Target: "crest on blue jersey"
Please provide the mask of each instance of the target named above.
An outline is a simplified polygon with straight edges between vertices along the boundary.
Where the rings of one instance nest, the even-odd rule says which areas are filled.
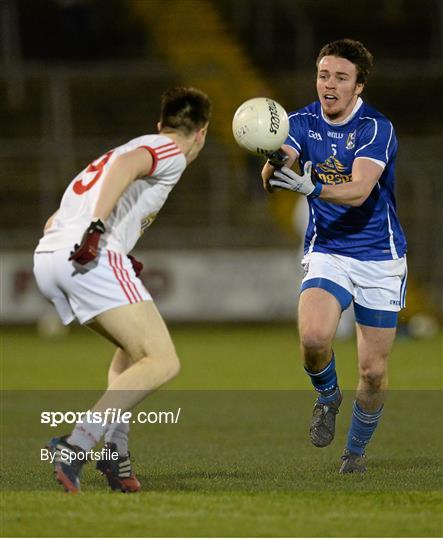
[[[356,135],[356,130],[352,131],[354,132],[349,133],[346,144],[346,150],[350,150],[354,148],[355,147]]]

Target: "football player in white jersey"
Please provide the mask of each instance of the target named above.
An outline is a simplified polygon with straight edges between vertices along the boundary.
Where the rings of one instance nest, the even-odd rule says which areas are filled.
[[[398,312],[404,307],[406,288],[406,241],[396,213],[395,190],[395,163],[397,151],[397,141],[392,124],[386,117],[360,99],[372,64],[372,56],[361,43],[350,39],[343,39],[324,45],[317,59],[317,88],[318,100],[290,114],[290,131],[281,153],[266,164],[261,174],[266,189],[285,189],[299,192],[307,196],[310,218],[306,233],[303,266],[305,271],[299,304],[299,333],[305,369],[318,395],[314,408],[310,430],[311,442],[318,447],[328,446],[334,438],[336,417],[342,398],[336,374],[333,343],[341,313],[353,302],[356,321],[359,379],[350,427],[340,469],[341,473],[365,472],[365,449],[373,434],[382,415],[385,390],[387,386],[387,361],[395,336]],[[299,175],[289,168],[297,159],[303,172]]]
[[[65,191],[59,209],[48,220],[34,256],[34,272],[39,289],[54,305],[64,324],[68,324],[75,319],[103,336],[117,346],[108,374],[108,389],[92,407],[90,417],[77,424],[69,436],[52,438],[47,448],[55,454],[55,474],[58,481],[69,493],[80,490],[80,474],[85,461],[82,457],[104,437],[107,456],[114,455],[118,458],[100,460],[96,466],[107,478],[111,488],[128,492],[139,491],[140,483],[132,471],[128,448],[129,423],[119,422],[103,424],[91,420],[104,419],[107,410],[129,411],[151,392],[178,374],[179,361],[167,328],[150,295],[139,278],[141,264],[128,254],[146,227],[151,224],[187,166],[198,156],[204,145],[211,113],[211,103],[207,95],[195,88],[177,87],[162,94],[158,134],[141,136],[108,152],[94,161],[74,178]]]

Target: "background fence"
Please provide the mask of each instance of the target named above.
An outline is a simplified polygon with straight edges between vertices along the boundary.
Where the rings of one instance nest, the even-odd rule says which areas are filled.
[[[227,135],[234,110],[228,103],[240,104],[247,92],[250,78],[290,110],[314,100],[314,67],[316,54],[323,42],[345,36],[361,39],[375,55],[376,67],[364,96],[395,123],[400,145],[397,170],[398,211],[409,241],[408,261],[413,285],[422,304],[441,315],[443,308],[443,259],[441,237],[443,229],[441,96],[442,92],[443,11],[441,1],[362,1],[350,6],[343,2],[266,0],[194,1],[165,1],[163,11],[181,16],[181,28],[191,28],[186,41],[181,36],[175,46],[178,50],[200,39],[210,53],[203,63],[190,65],[190,57],[181,63],[172,51],[166,52],[156,37],[159,25],[165,41],[174,42],[166,26],[174,24],[167,19],[151,23],[147,14],[159,9],[159,2],[148,0],[98,0],[44,1],[4,0],[0,2],[2,49],[2,63],[0,73],[0,191],[1,249],[32,252],[47,217],[54,212],[67,183],[83,167],[110,148],[140,134],[153,132],[158,118],[160,92],[170,85],[203,80],[199,86],[214,88],[217,110],[204,153],[187,171],[169,199],[157,221],[139,242],[139,249],[264,249],[297,250],[301,236],[293,226],[298,195],[286,194],[269,197],[260,189],[261,159],[241,154]],[[222,66],[243,62],[248,59],[239,85]],[[209,32],[196,32],[199,21]]]

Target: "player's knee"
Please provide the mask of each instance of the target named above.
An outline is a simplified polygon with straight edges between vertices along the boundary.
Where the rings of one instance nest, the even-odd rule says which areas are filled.
[[[163,373],[164,380],[168,381],[172,379],[177,376],[180,370],[180,362],[175,349],[174,345],[171,343],[166,345],[151,355],[157,361],[160,368]]]
[[[386,370],[384,366],[374,366],[369,364],[360,367],[360,377],[367,387],[376,390],[383,386],[386,376]]]
[[[318,356],[325,354],[329,351],[331,346],[330,337],[327,333],[320,329],[306,331],[301,334],[301,345],[304,353],[306,357]]]
[[[167,342],[150,346],[149,344],[141,345],[131,356],[136,359],[135,362],[140,361],[150,363],[154,362],[157,366],[158,373],[161,373],[161,377],[165,382],[177,376],[180,370],[180,362],[174,346],[172,342]]]
[[[157,351],[156,355],[149,354],[145,356],[138,361],[144,369],[141,375],[142,378],[146,377],[146,383],[150,383],[154,372],[158,384],[164,384],[177,376],[180,370],[180,362],[174,351],[162,351],[164,352]]]
[[[174,350],[174,353],[169,355],[169,356],[165,363],[166,372],[167,380],[170,380],[174,378],[179,374],[181,367],[180,361],[177,355]]]

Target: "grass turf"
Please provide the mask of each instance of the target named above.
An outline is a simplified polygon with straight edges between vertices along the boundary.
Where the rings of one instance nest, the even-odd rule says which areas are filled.
[[[59,493],[36,493],[24,495],[16,492],[2,495],[8,511],[4,518],[4,532],[11,536],[68,536],[142,537],[209,536],[259,537],[336,536],[348,537],[374,536],[381,537],[440,536],[441,530],[436,513],[442,502],[441,494],[432,492],[384,493],[321,493],[289,493],[285,492],[237,493],[171,492],[147,492],[128,496],[109,493],[85,493],[72,497]]]
[[[163,391],[153,395],[138,408],[145,410],[182,406],[183,412],[178,425],[134,426],[132,449],[145,491],[136,495],[110,494],[90,464],[83,477],[84,492],[74,498],[59,492],[51,477],[49,465],[40,461],[36,452],[50,435],[61,432],[39,424],[39,412],[55,403],[67,411],[74,402],[89,404],[96,390],[103,387],[112,347],[86,330],[77,329],[60,341],[44,341],[31,329],[5,329],[1,348],[3,393],[2,452],[2,534],[8,536],[442,536],[441,441],[441,339],[419,342],[398,338],[390,362],[391,391],[382,424],[370,446],[368,475],[341,477],[336,472],[349,421],[352,392],[348,392],[338,420],[336,440],[327,449],[317,450],[309,445],[306,435],[313,395],[299,362],[294,329],[288,326],[178,326],[171,329],[183,366],[182,374]],[[335,347],[342,388],[352,389],[356,383],[355,344],[343,341]],[[42,389],[79,389],[83,392],[49,392]]]

